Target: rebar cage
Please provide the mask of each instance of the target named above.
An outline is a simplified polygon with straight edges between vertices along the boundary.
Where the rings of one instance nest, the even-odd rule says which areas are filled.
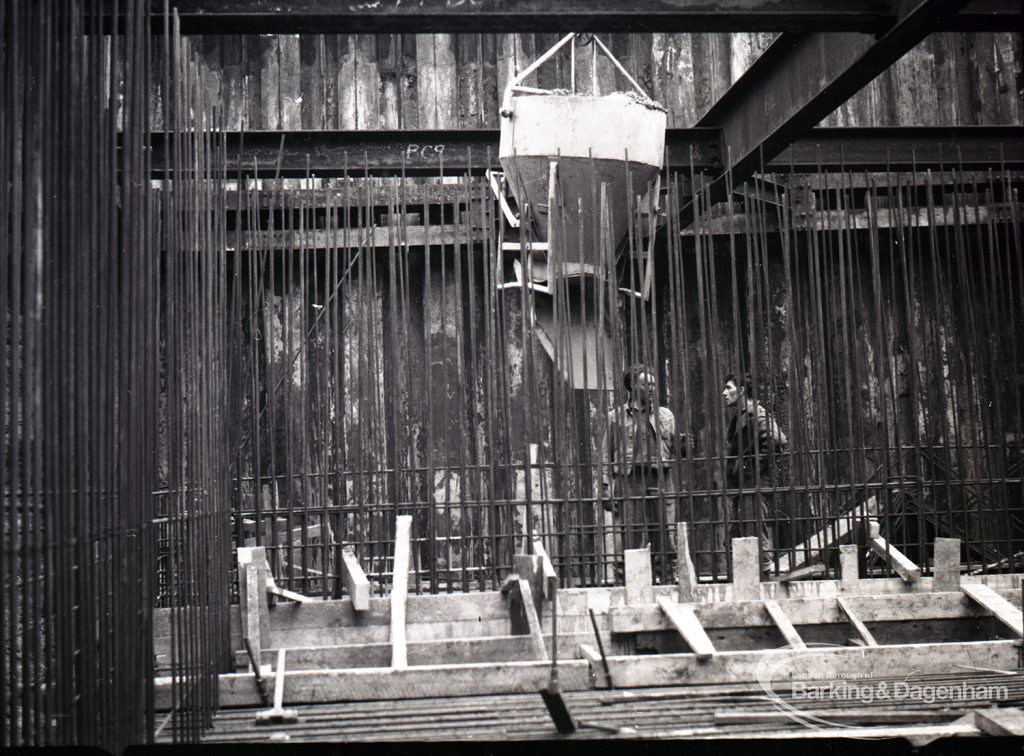
[[[238,436],[233,512],[235,541],[267,545],[276,578],[295,590],[319,596],[340,596],[340,549],[351,544],[380,591],[387,588],[395,516],[413,514],[415,586],[422,592],[495,589],[511,568],[511,557],[540,536],[567,585],[595,585],[613,580],[623,525],[603,508],[601,442],[607,412],[626,399],[619,376],[629,363],[647,362],[659,377],[659,402],[673,411],[688,452],[673,461],[677,518],[691,523],[694,562],[705,580],[727,579],[726,543],[736,492],[725,489],[727,413],[720,396],[727,373],[750,373],[756,398],[789,437],[787,447],[771,459],[772,475],[748,481],[767,500],[775,572],[815,563],[838,566],[838,544],[856,538],[866,519],[877,518],[888,540],[927,568],[934,536],[959,537],[967,570],[1012,570],[1021,551],[1020,338],[1021,296],[1019,176],[1006,170],[963,171],[953,162],[942,170],[763,175],[734,194],[741,201],[702,215],[686,230],[674,223],[694,177],[678,171],[665,175],[661,211],[667,219],[667,249],[646,255],[650,215],[633,205],[630,238],[618,249],[602,225],[603,270],[591,277],[557,276],[558,256],[552,252],[546,286],[515,285],[513,266],[526,271],[537,258],[526,232],[511,246],[484,178],[376,178],[357,172],[335,179],[241,183],[228,235],[236,248],[230,263],[233,383]],[[667,529],[664,492],[653,492],[652,529]]]

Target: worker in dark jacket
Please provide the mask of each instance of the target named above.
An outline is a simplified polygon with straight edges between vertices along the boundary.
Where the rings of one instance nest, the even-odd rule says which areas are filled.
[[[727,409],[731,416],[726,436],[727,449],[726,484],[727,489],[745,489],[733,497],[729,508],[730,524],[730,538],[743,537],[755,537],[759,539],[762,573],[766,575],[771,569],[772,539],[768,523],[774,512],[770,504],[771,495],[753,489],[763,486],[771,486],[772,469],[775,454],[782,452],[787,443],[786,436],[761,404],[753,399],[752,382],[749,375],[738,377],[731,373],[727,377],[722,395]]]

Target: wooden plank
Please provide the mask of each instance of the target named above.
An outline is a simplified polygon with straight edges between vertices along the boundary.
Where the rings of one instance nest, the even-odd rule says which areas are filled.
[[[496,80],[499,103],[508,85],[518,76],[519,72],[524,70],[532,59],[532,50],[529,56],[523,48],[528,40],[532,45],[533,35],[527,35],[507,33],[502,33],[498,35],[497,46]]]
[[[859,579],[859,547],[854,544],[845,544],[840,546],[840,567],[841,583],[844,591],[852,590],[856,590]]]
[[[671,35],[665,42],[660,59],[660,67],[664,74],[660,78],[661,89],[671,100],[660,100],[668,104],[676,126],[694,124],[700,116],[715,101],[708,85],[708,72],[702,62],[706,59],[702,54],[702,46],[710,39],[702,35],[685,33]],[[652,56],[657,52],[652,46]]]
[[[238,547],[237,552],[237,564],[239,604],[242,623],[241,627],[242,637],[251,639],[254,634],[253,626],[249,624],[248,613],[248,607],[250,602],[246,569],[252,560],[251,547]],[[170,635],[170,612],[163,613],[158,610],[154,615],[154,636]],[[158,618],[162,618],[166,621],[162,624]],[[258,623],[255,630],[258,634]]]
[[[788,618],[796,625],[842,624],[849,620],[837,603],[839,598],[863,620],[875,622],[895,622],[917,620],[969,619],[982,616],[983,610],[962,596],[949,593],[916,593],[882,596],[859,596],[782,599],[775,600]],[[734,627],[774,627],[774,622],[765,612],[764,601],[758,600],[695,604],[693,608],[703,627],[709,630]],[[608,614],[609,628],[612,633],[654,632],[672,630],[673,626],[656,605],[627,606],[611,606]]]
[[[403,669],[297,670],[288,674],[285,680],[285,695],[290,705],[347,701],[385,700],[523,693],[534,694],[549,683],[550,663],[541,661],[522,662],[446,665],[428,665]],[[220,676],[218,702],[221,707],[259,706],[259,699],[250,674],[231,673]],[[585,690],[590,688],[589,661],[569,659],[559,663],[559,684],[562,691]],[[172,704],[171,689],[172,678],[164,677],[155,679],[156,709],[167,711]]]
[[[499,589],[499,593],[503,596],[507,596],[513,589],[516,585],[519,577],[518,573],[511,573],[505,577]]]
[[[886,711],[880,711],[876,708],[862,708],[854,710],[829,710],[824,716],[829,722],[852,724],[874,724],[913,723],[922,724],[930,720],[952,720],[964,715],[964,709],[956,709],[949,711],[936,711],[917,709]],[[793,715],[785,711],[714,711],[714,719],[717,724],[759,724],[764,723],[793,724]],[[815,712],[819,717],[821,712]]]
[[[957,663],[1003,669],[1016,669],[1017,651],[1014,640],[961,643],[921,644],[876,648],[846,647],[801,650],[720,652],[710,659],[699,662],[693,654],[672,654],[655,656],[609,657],[616,685],[624,688],[656,685],[711,684],[757,681],[758,670],[768,659],[784,661],[794,669],[812,671],[820,680],[855,669],[869,677],[890,677],[912,673],[933,674],[954,669]],[[397,669],[298,671],[287,674],[285,695],[291,704],[337,701],[373,700],[509,693],[534,693],[547,684],[550,666],[547,662],[515,662],[492,664],[435,665]],[[222,707],[260,705],[251,674],[225,674],[219,679],[219,702]],[[568,660],[560,664],[560,683],[563,690],[584,690],[590,688],[590,661]],[[166,710],[172,705],[171,677],[155,679],[156,709]]]
[[[975,723],[979,730],[989,735],[998,736],[1024,736],[1024,712],[1019,708],[991,708],[974,711],[974,717]]]
[[[326,107],[324,100],[326,71],[324,58],[325,52],[325,42],[322,34],[300,36],[299,41],[299,58],[301,66],[299,83],[301,95],[301,129],[306,130],[327,128],[325,119]]]
[[[548,656],[546,649],[542,630],[538,614],[534,602],[532,589],[528,580],[520,576],[518,580],[518,585],[533,647],[535,658],[541,660],[547,660]]]
[[[869,546],[874,553],[886,561],[889,565],[905,582],[910,583],[918,581],[921,576],[920,568],[912,561],[881,536],[879,530],[879,524],[876,520],[870,522]]]
[[[590,667],[593,685],[599,685],[604,688],[611,688],[611,682],[605,673],[600,651],[589,644],[581,643],[578,647],[578,656],[586,660],[590,663]],[[596,677],[600,673],[600,678]]]
[[[791,583],[785,590],[773,583],[763,583],[764,598],[776,598],[796,624],[812,624],[820,621],[845,622],[835,607],[834,600],[840,594],[858,602],[867,601],[882,607],[894,607],[883,611],[900,620],[902,608],[918,602],[911,611],[931,612],[930,606],[951,606],[949,597],[966,608],[958,616],[978,616],[981,611],[961,594],[928,593],[933,579],[924,576],[911,594],[900,578],[863,579],[854,593],[843,590],[839,581],[827,580]],[[276,634],[305,629],[313,633],[325,629],[343,632],[349,629],[360,631],[381,627],[386,635],[390,619],[390,598],[371,597],[369,611],[354,612],[349,599],[320,601],[303,605],[291,604],[275,606],[271,613],[272,633]],[[407,624],[411,632],[418,627],[494,624],[497,628],[508,621],[508,606],[498,591],[464,594],[410,595],[407,600]],[[586,589],[574,588],[558,591],[563,616],[576,617],[589,628],[588,607],[595,608],[601,620],[607,609],[625,603],[624,587]],[[698,614],[706,628],[710,623],[699,613],[704,610],[730,612],[729,607],[744,603],[734,601],[731,584],[699,584]],[[1016,603],[1019,599],[1021,575],[963,576],[964,584],[978,585],[987,584]],[[807,602],[810,607],[829,606],[827,610],[813,609],[817,615],[825,614],[839,618],[834,620],[816,619],[812,615],[798,620],[788,601]],[[157,609],[154,614],[154,637],[169,636],[170,610]],[[653,586],[653,595],[677,596],[675,585]],[[659,617],[663,616],[652,600],[648,609]],[[755,602],[757,614],[764,615],[759,603]]]
[[[335,74],[337,82],[336,87],[336,98],[339,128],[349,130],[358,130],[358,115],[356,111],[357,73],[355,43],[355,37],[351,34],[344,33],[337,36],[338,49],[338,63]],[[357,168],[361,161],[358,157],[353,156],[354,165],[350,164],[352,168]]]
[[[241,116],[243,120],[243,126],[246,131],[269,128],[263,124],[262,119],[261,99],[263,90],[262,81],[262,57],[266,39],[259,37],[245,36],[242,40],[241,79],[241,91],[245,99],[242,108]]]
[[[243,639],[248,641],[255,657],[258,658],[262,647],[258,607],[263,593],[258,583],[255,565],[250,562],[244,565],[244,580],[246,603],[243,626]]]
[[[800,544],[779,556],[779,572],[787,573],[806,564],[808,554],[815,558],[829,547],[850,537],[859,522],[864,518],[877,513],[877,499],[872,496],[859,504],[850,512],[839,516],[835,520],[806,539]]]
[[[778,670],[798,671],[811,679],[835,679],[853,669],[869,678],[903,676],[911,673],[925,675],[960,671],[957,665],[970,665],[1004,669],[1017,669],[1017,649],[1013,640],[994,641],[909,644],[892,646],[854,647],[839,646],[835,647],[779,650],[724,651],[707,660],[699,661],[691,654],[663,654],[652,656],[610,656],[608,660],[617,687],[626,688],[685,684],[712,684],[755,681],[767,662]],[[788,679],[779,678],[778,682],[788,684]]]
[[[999,621],[1019,637],[1024,636],[1024,614],[1004,598],[985,585],[977,585],[963,584],[962,592],[994,615]]]
[[[265,585],[266,593],[273,595],[274,591],[277,587],[273,574],[268,561],[265,558],[264,563]]]
[[[481,36],[477,34],[470,35],[456,35],[454,40],[455,46],[457,90],[456,98],[458,123],[462,127],[483,127],[482,113],[491,103],[482,103],[480,68],[481,64]]]
[[[357,612],[366,612],[370,606],[370,588],[369,581],[361,567],[353,547],[345,546],[342,550],[342,577],[346,592],[351,600],[352,609]]]
[[[381,81],[380,94],[380,126],[384,129],[393,129],[398,128],[400,122],[399,107],[400,96],[399,89],[399,83],[401,48],[401,38],[397,35],[377,35],[377,63]]]
[[[418,115],[417,70],[417,34],[403,34],[401,38],[401,68],[399,92],[400,101],[399,126],[406,129],[417,129],[421,126]]]
[[[267,587],[267,592],[275,596],[289,600],[298,603],[310,603],[318,600],[307,596],[285,589],[274,584]]]
[[[787,573],[781,574],[777,577],[777,582],[781,584],[786,584],[797,581],[817,577],[826,573],[826,566],[820,563],[806,565]]]
[[[529,635],[529,622],[526,618],[526,608],[523,602],[522,591],[519,590],[519,573],[513,573],[506,579],[509,584],[508,589],[503,585],[503,592],[507,595],[509,604],[509,632],[513,635]]]
[[[782,634],[787,643],[793,648],[798,649],[805,649],[806,645],[801,638],[785,612],[775,600],[766,600],[763,603],[771,619]]]
[[[939,738],[974,736],[978,734],[978,730],[973,724],[962,722],[940,725],[923,725],[860,727],[856,728],[855,733],[857,738],[888,739],[907,739],[914,748],[920,748]],[[827,727],[811,730],[798,730],[788,729],[773,731],[756,731],[757,739],[787,740],[847,739],[851,737],[851,729],[845,725],[838,727]],[[724,740],[745,739],[752,737],[748,731],[742,734],[732,733],[716,736]]]
[[[353,40],[353,48],[356,130],[374,130],[380,128],[380,96],[381,82],[377,62],[377,39],[371,35],[354,35]]]
[[[627,604],[650,604],[654,602],[652,589],[653,583],[652,567],[649,548],[624,550],[625,588],[625,599]]]
[[[757,600],[760,596],[760,570],[759,545],[757,537],[732,538],[733,595],[736,600]]]
[[[280,129],[280,109],[279,44],[279,37],[266,35],[259,38],[259,55],[257,67],[260,71],[260,89],[258,99],[260,106],[260,120],[257,128],[274,131]],[[252,95],[257,94],[250,90]]]
[[[878,644],[864,623],[850,607],[848,603],[842,598],[838,598],[836,603],[838,607],[849,622],[854,628],[863,642],[868,646],[877,646]]]
[[[520,83],[526,85],[523,89],[530,89],[531,83],[541,90],[550,90],[558,88],[570,88],[567,74],[569,65],[562,66],[563,60],[568,64],[568,47],[560,48],[564,54],[551,56],[545,62],[541,62],[543,56],[547,54],[565,35],[555,33],[536,33],[534,37],[536,49],[541,52],[541,57],[531,63],[531,67],[539,62],[542,64],[536,68],[534,74],[524,70],[525,76]]]
[[[224,128],[232,130],[240,130],[243,125],[243,120],[248,102],[248,92],[244,90],[244,73],[243,64],[245,52],[244,38],[239,36],[227,36],[222,41],[222,97],[225,119]],[[151,127],[155,130],[163,129],[161,123],[153,123]],[[162,59],[154,56],[153,60]]]
[[[280,102],[280,120],[278,128],[284,130],[302,129],[301,97],[302,93],[301,82],[301,65],[300,38],[296,35],[279,35],[278,40],[278,67]]]
[[[506,580],[502,587],[502,591],[508,598],[508,632],[513,635],[520,636],[530,636],[530,626],[526,614],[524,598],[519,587],[520,577],[518,573],[512,573]]]
[[[457,128],[458,124],[455,119],[455,95],[456,89],[454,52],[452,48],[452,39],[447,35],[425,34],[416,34],[416,46],[417,78],[416,83],[419,124],[420,128],[433,129]]]
[[[952,538],[936,538],[934,542],[933,591],[960,591],[960,560],[961,544],[960,539]]]
[[[695,614],[692,605],[685,604],[683,605],[677,604],[668,597],[662,596],[657,601],[658,605],[675,628],[682,636],[698,659],[708,659],[715,655],[716,651],[713,644]]]
[[[341,47],[339,35],[333,34],[325,34],[323,53],[324,58],[323,75],[324,118],[325,128],[331,129],[340,128],[339,102],[340,98],[338,73],[341,67]]]
[[[535,538],[533,542],[534,553],[541,559],[541,566],[543,595],[545,599],[549,598],[551,594],[553,585],[557,585],[558,579],[558,575],[550,558],[540,538]]]
[[[390,597],[391,609],[390,637],[392,645],[392,668],[401,669],[407,666],[406,630],[406,602],[408,590],[408,577],[411,549],[411,533],[412,517],[408,515],[400,515],[396,522],[395,549],[393,563],[392,588]]]
[[[279,711],[283,705],[284,683],[286,668],[286,649],[279,649],[277,663],[275,670],[275,685],[274,708]]]
[[[286,632],[306,629],[310,630],[355,628],[362,629],[383,628],[386,633],[391,620],[390,597],[370,597],[369,609],[356,612],[349,598],[323,601],[302,605],[280,605],[275,607],[271,615],[273,632]],[[408,627],[436,624],[495,622],[507,621],[508,613],[507,604],[498,591],[478,594],[426,595],[412,595],[407,597],[406,608]]]
[[[481,89],[481,126],[487,128],[498,128],[498,106],[500,99],[497,81],[497,56],[498,34],[483,34],[481,40],[480,83]]]
[[[682,521],[677,523],[677,570],[678,602],[683,603],[692,603],[696,600],[697,586],[697,576],[692,559],[689,542],[689,523]]]
[[[454,129],[459,128],[457,101],[457,70],[454,35],[442,34],[433,36],[434,46],[432,60],[435,67],[433,72],[437,102],[437,128],[448,129]]]
[[[265,547],[251,547],[252,563],[255,568],[255,577],[256,583],[261,589],[259,594],[258,607],[260,634],[265,643],[270,634],[269,609],[268,597],[264,587],[273,580],[272,574],[267,560]]]
[[[239,582],[240,607],[242,618],[242,638],[248,640],[256,658],[260,658],[261,649],[269,640],[269,616],[265,621],[263,616],[266,610],[266,592],[265,549],[261,547],[240,547],[237,551]]]
[[[986,614],[983,609],[961,594],[939,593],[916,593],[911,595],[848,596],[855,611],[868,622],[912,622],[917,618],[946,622],[976,618]],[[336,607],[338,602],[333,602],[336,614],[346,611],[348,616],[322,626],[276,630],[271,633],[272,645],[306,645],[389,640],[389,611],[367,615],[365,620],[352,623],[356,613]],[[437,618],[423,623],[407,623],[407,641],[509,634],[508,607],[501,601],[501,614],[495,618],[477,617],[447,621]],[[723,602],[695,604],[695,610],[706,628],[752,627],[771,628],[770,638],[775,631],[760,602]],[[616,595],[610,618],[602,608],[598,619],[603,627],[610,627],[609,622],[614,623],[616,632],[675,631],[656,604],[638,607],[623,606],[621,589]],[[844,625],[848,622],[835,603],[836,591],[823,595],[790,599],[775,597],[796,625],[831,624]],[[559,625],[566,632],[588,632],[591,622],[582,608],[563,608]],[[322,608],[319,604],[277,606],[274,611]],[[655,595],[675,596],[675,586],[655,586]],[[1012,601],[1014,593],[1005,593]],[[528,632],[524,616],[524,633]]]
[[[444,638],[420,641],[407,639],[408,666],[494,662],[534,658],[536,649],[532,637],[525,635],[497,635],[484,637]],[[379,667],[389,667],[391,657],[391,645],[387,640],[362,643],[345,643],[326,645],[287,646],[290,669],[333,669]],[[579,644],[593,642],[593,632],[559,632],[559,655],[569,659],[576,654]],[[235,653],[236,669],[246,669],[247,655],[243,649]],[[274,649],[263,648],[262,657],[265,662],[273,662]],[[550,647],[550,637],[545,637],[545,644]]]
[[[513,557],[513,568],[519,577],[528,581],[532,591],[533,604],[536,610],[538,617],[542,616],[544,591],[542,572],[543,568],[541,557],[535,554],[518,554]]]

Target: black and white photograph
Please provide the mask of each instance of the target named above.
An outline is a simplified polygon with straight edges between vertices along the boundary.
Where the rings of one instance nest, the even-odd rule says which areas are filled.
[[[503,747],[681,753],[733,747],[770,753],[999,749],[1024,734],[1024,23],[1020,0],[0,0],[0,699],[0,746],[134,751],[370,747],[487,753]]]

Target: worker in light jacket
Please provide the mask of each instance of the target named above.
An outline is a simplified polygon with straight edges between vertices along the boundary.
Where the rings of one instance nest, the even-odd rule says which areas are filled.
[[[769,520],[774,516],[773,495],[752,489],[772,485],[772,470],[775,455],[783,451],[787,443],[786,436],[761,404],[754,400],[752,382],[749,375],[738,377],[734,374],[728,374],[722,394],[727,411],[731,416],[726,435],[727,452],[726,465],[726,489],[745,489],[732,496],[728,510],[730,522],[729,532],[730,538],[755,537],[759,539],[760,560],[762,575],[767,576],[771,569],[773,548]]]
[[[601,445],[604,508],[612,512],[617,552],[620,556],[623,549],[636,549],[651,544],[656,564],[669,564],[675,557],[676,500],[673,467],[677,455],[685,454],[684,438],[676,433],[675,417],[669,408],[657,405],[657,382],[653,371],[645,365],[637,364],[626,369],[622,378],[628,401],[609,411]]]

